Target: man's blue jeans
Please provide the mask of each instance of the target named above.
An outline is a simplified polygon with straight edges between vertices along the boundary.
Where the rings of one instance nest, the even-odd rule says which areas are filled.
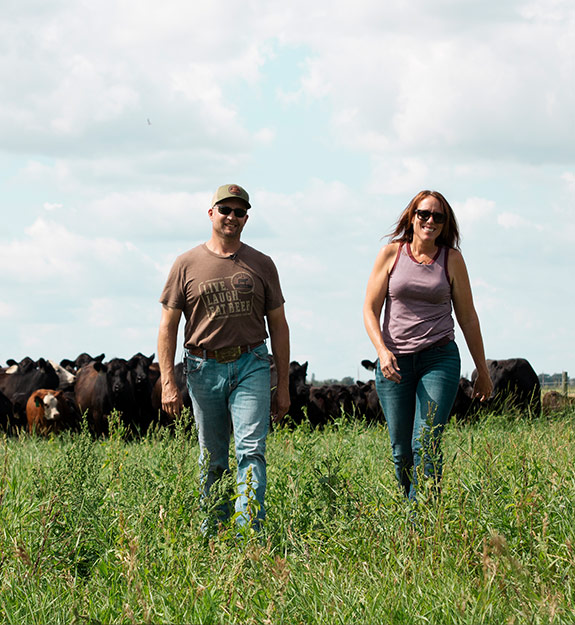
[[[417,470],[423,460],[423,475],[438,483],[442,474],[442,456],[440,446],[441,435],[447,421],[456,396],[460,375],[460,355],[456,343],[452,341],[445,345],[432,347],[417,353],[396,357],[402,378],[399,384],[385,379],[379,366],[376,370],[376,388],[388,427],[396,476],[400,486],[411,501],[416,499],[418,474]]]
[[[237,463],[238,496],[234,507],[240,514],[237,520],[239,525],[251,524],[257,530],[265,516],[264,499],[266,487],[266,440],[270,419],[270,357],[266,345],[262,344],[230,363],[219,363],[214,359],[205,359],[186,352],[187,385],[192,401],[200,448],[200,478],[204,485],[203,499],[207,498],[211,486],[229,470],[229,451],[230,435],[233,430]],[[229,517],[229,506],[225,505],[219,508],[219,520],[226,522]],[[259,507],[254,518],[250,518],[249,499],[258,501]]]

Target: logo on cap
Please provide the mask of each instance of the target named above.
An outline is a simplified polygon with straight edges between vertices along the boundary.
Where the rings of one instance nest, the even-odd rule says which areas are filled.
[[[228,188],[228,192],[234,195],[241,195],[242,193],[241,189],[236,185],[230,185]]]

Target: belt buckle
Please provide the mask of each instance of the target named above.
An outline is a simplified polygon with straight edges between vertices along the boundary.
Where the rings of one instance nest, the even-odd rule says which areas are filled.
[[[235,361],[240,357],[242,353],[241,346],[233,346],[215,350],[214,349],[215,358],[217,362],[223,364]]]

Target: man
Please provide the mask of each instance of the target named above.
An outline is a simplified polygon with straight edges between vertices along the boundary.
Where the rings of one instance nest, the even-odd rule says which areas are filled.
[[[235,504],[238,523],[258,529],[265,516],[264,499],[266,484],[265,448],[271,410],[275,421],[284,417],[289,407],[289,330],[284,311],[284,301],[276,268],[271,258],[241,242],[241,234],[248,219],[249,194],[238,184],[221,185],[214,194],[208,213],[212,223],[212,235],[208,241],[179,256],[173,265],[160,299],[162,310],[158,341],[158,351],[162,385],[162,407],[171,416],[178,414],[182,407],[182,399],[175,382],[174,367],[178,328],[182,312],[185,317],[185,363],[188,389],[192,400],[200,447],[200,476],[205,485],[203,495],[205,501],[212,485],[230,469],[228,463],[230,431],[233,427],[237,464],[238,497]],[[266,319],[278,379],[274,405],[270,406],[270,358],[266,345]],[[215,521],[224,522],[229,519],[229,505],[220,506]]]

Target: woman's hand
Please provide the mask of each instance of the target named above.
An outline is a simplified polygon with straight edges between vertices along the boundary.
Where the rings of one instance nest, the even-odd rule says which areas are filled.
[[[487,371],[482,373],[479,373],[475,381],[473,389],[473,397],[478,399],[482,402],[490,398],[493,390],[493,385],[490,377]]]
[[[396,358],[393,353],[388,350],[382,350],[378,353],[380,366],[383,376],[387,379],[396,383],[399,383],[401,379],[400,370]]]

